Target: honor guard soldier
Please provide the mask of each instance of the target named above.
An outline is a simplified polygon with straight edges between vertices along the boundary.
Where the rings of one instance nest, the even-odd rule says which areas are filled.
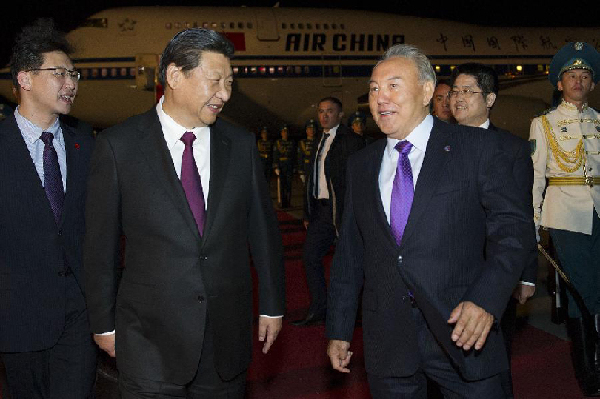
[[[257,143],[258,150],[260,155],[262,166],[263,164],[265,178],[267,179],[267,183],[271,181],[272,169],[273,142],[268,138],[268,130],[266,126],[261,128],[260,134],[260,138]]]
[[[294,144],[291,140],[288,140],[288,129],[287,125],[284,125],[281,130],[281,139],[277,140],[274,147],[273,156],[273,167],[278,177],[278,197],[281,208],[287,208],[290,206],[292,181],[294,168],[295,151]]]
[[[350,126],[354,133],[361,137],[366,145],[370,144],[373,140],[365,133],[366,127],[366,115],[359,111],[357,111],[353,114],[352,114],[348,120],[348,126]]]
[[[581,42],[571,42],[559,50],[550,63],[549,80],[562,94],[562,101],[557,107],[534,119],[531,126],[530,137],[534,170],[533,204],[536,227],[542,226],[548,229],[561,264],[566,274],[583,299],[584,305],[595,320],[595,331],[591,331],[591,323],[584,323],[585,309],[580,308],[569,292],[567,329],[572,342],[573,358],[576,375],[586,396],[600,396],[597,359],[600,357],[597,338],[600,321],[600,274],[598,270],[600,254],[600,121],[598,113],[587,105],[588,96],[600,78],[600,55],[592,46]]]
[[[317,130],[317,122],[313,119],[309,119],[305,124],[306,138],[301,140],[298,145],[298,170],[300,178],[304,184],[306,181],[306,176],[309,172],[311,167],[311,155],[313,151],[315,144],[315,139],[314,137]]]

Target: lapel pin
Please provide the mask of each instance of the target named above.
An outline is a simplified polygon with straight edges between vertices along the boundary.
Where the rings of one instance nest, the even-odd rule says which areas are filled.
[[[80,146],[78,143],[74,143],[76,144],[74,146],[76,150],[79,150]]]
[[[451,147],[448,145],[444,147],[444,151],[449,152],[451,151]]]

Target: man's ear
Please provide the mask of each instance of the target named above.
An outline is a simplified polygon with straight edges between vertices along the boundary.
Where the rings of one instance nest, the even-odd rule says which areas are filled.
[[[182,81],[185,77],[182,69],[173,63],[168,65],[166,72],[166,82],[168,86],[172,89],[174,89],[180,85]]]
[[[494,104],[497,97],[495,93],[488,93],[486,97],[486,104],[487,108],[491,108]]]
[[[434,85],[432,81],[426,81],[423,85],[423,104],[424,106],[428,106],[432,100],[435,89]]]
[[[20,71],[17,76],[17,80],[19,85],[22,89],[27,91],[31,90],[32,81],[29,73],[30,72]]]

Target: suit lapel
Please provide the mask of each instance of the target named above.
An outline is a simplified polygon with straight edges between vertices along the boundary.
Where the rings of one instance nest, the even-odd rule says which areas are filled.
[[[199,238],[199,234],[195,220],[191,211],[180,180],[173,166],[173,160],[166,144],[159,119],[154,108],[146,113],[146,117],[138,128],[138,138],[137,142],[141,151],[153,173],[153,177],[159,186],[162,186],[168,194],[176,207],[182,214],[192,232]]]
[[[210,126],[210,173],[209,192],[207,204],[207,217],[204,232],[204,236],[209,235],[215,219],[218,212],[218,208],[221,201],[223,189],[228,171],[231,148],[231,143],[229,138],[221,131],[218,122]]]
[[[65,215],[72,205],[75,195],[79,188],[79,184],[85,184],[85,181],[81,181],[78,177],[81,169],[79,165],[80,158],[78,149],[80,148],[80,144],[78,138],[73,129],[61,122],[61,127],[65,144],[67,169],[67,178],[65,198],[60,224],[61,225],[64,223]]]
[[[415,190],[412,206],[403,237],[403,243],[410,239],[411,234],[419,230],[420,225],[419,220],[425,211],[429,209],[429,202],[437,187],[439,179],[446,163],[451,155],[451,135],[446,132],[442,132],[439,128],[439,123],[445,123],[434,120],[434,125],[429,138],[424,159]]]

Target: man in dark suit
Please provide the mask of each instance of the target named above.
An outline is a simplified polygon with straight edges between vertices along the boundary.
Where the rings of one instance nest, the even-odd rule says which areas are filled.
[[[77,92],[79,75],[69,57],[71,46],[62,33],[55,30],[51,20],[41,20],[22,30],[17,39],[11,59],[11,75],[20,100],[17,109],[0,124],[0,179],[3,187],[0,191],[0,349],[0,356],[5,364],[9,391],[12,399],[70,398],[77,399],[93,397],[97,351],[91,336],[83,291],[82,250],[86,182],[93,141],[90,129],[72,128],[58,117],[69,113]]]
[[[334,369],[347,373],[351,355],[349,349],[360,290],[363,286],[362,317],[365,360],[371,392],[374,398],[426,398],[426,376],[438,383],[444,395],[453,398],[504,398],[499,373],[509,368],[502,336],[497,324],[535,241],[532,214],[515,183],[505,155],[501,150],[496,136],[484,137],[477,129],[447,124],[427,115],[435,84],[435,74],[427,58],[412,45],[395,45],[387,51],[372,73],[369,94],[371,113],[387,139],[374,144],[353,156],[348,163],[348,180],[344,219],[331,273],[327,319],[328,353]]]
[[[505,152],[516,183],[523,196],[522,203],[532,203],[533,173],[533,166],[530,155],[530,147],[529,142],[493,125],[490,120],[490,113],[496,101],[498,92],[498,77],[496,73],[491,67],[476,63],[465,63],[454,68],[451,79],[452,89],[449,93],[450,109],[457,122],[462,125],[487,129],[494,132],[498,136],[502,150]],[[535,293],[535,284],[537,277],[537,251],[534,246],[526,263],[519,282],[515,288],[501,319],[501,326],[504,337],[508,356],[510,363],[512,342],[516,326],[516,309],[517,303],[523,304]],[[508,396],[512,398],[512,380],[509,371],[503,376],[503,385]]]
[[[311,167],[309,171],[306,187],[304,205],[304,224],[307,229],[306,239],[303,252],[304,265],[310,297],[310,305],[307,313],[304,318],[291,322],[297,326],[306,326],[321,323],[325,321],[327,299],[325,274],[323,260],[337,237],[344,206],[346,162],[351,154],[364,147],[364,142],[361,137],[357,135],[341,124],[343,116],[343,110],[341,101],[334,97],[326,97],[319,102],[317,111],[319,122],[323,130],[322,134],[313,148]]]
[[[281,328],[284,309],[284,278],[282,242],[253,134],[216,118],[231,95],[233,75],[229,60],[233,53],[233,45],[215,31],[195,28],[181,31],[166,46],[160,61],[159,78],[166,92],[157,106],[99,134],[90,169],[84,259],[88,306],[95,340],[101,348],[116,358],[120,374],[119,387],[123,398],[152,397],[223,398],[244,397],[246,371],[251,359],[253,308],[249,251],[259,279],[258,341],[265,341],[262,353],[267,353]],[[121,234],[126,238],[125,260],[121,281],[117,284],[118,245]]]

